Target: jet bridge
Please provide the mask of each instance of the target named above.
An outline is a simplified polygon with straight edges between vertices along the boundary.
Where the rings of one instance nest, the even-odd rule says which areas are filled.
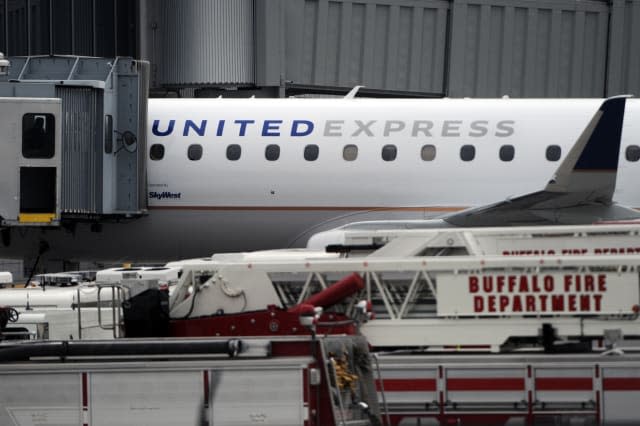
[[[17,226],[52,226],[79,221],[98,222],[138,216],[146,212],[145,163],[148,63],[125,58],[52,57],[11,57],[9,71],[0,75],[0,227],[5,229]]]

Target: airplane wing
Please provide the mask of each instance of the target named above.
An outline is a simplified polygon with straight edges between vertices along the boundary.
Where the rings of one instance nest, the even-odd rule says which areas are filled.
[[[466,210],[443,217],[444,221],[450,225],[466,227],[478,226],[537,225],[566,224],[583,224],[604,221],[627,220],[640,218],[640,213],[632,209],[615,204],[612,199],[615,188],[626,99],[629,96],[617,96],[605,100],[602,104],[544,189],[496,203]]]

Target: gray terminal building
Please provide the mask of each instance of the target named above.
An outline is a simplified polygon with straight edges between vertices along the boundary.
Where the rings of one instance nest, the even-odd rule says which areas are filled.
[[[603,97],[627,93],[640,95],[640,0],[114,0],[0,0],[0,127],[8,128],[0,154],[0,246],[16,257],[18,252],[29,252],[30,274],[38,270],[38,258],[48,252],[52,234],[103,233],[103,226],[133,222],[148,214],[146,115],[148,97],[272,97],[341,95],[360,85],[359,96],[390,97]],[[53,270],[79,268],[62,257],[63,264],[48,267]],[[0,269],[20,271],[21,266],[0,261]],[[35,141],[45,141],[44,150],[37,147]]]
[[[361,94],[373,96],[528,97],[600,97],[623,93],[640,93],[640,0],[205,0],[0,0],[0,49],[6,56],[67,55],[106,57],[125,56],[149,61],[151,96],[250,96],[279,97],[311,93],[340,94],[356,85],[364,85]]]

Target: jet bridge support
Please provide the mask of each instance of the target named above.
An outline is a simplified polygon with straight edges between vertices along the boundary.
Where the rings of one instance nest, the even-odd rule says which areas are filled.
[[[64,57],[12,57],[8,74],[0,76],[0,216],[0,226],[4,228],[19,226],[57,226],[65,222],[86,221],[97,222],[141,215],[146,211],[145,164],[148,63],[124,58]]]

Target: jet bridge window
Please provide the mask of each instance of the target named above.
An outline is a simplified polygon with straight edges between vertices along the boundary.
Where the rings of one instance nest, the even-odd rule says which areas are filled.
[[[561,147],[557,145],[549,145],[546,150],[546,159],[549,161],[557,161],[560,159],[561,155]]]
[[[53,114],[37,113],[28,113],[23,115],[22,126],[22,155],[26,158],[53,158],[55,151],[55,120]]]
[[[304,159],[307,161],[315,161],[318,159],[319,153],[319,149],[318,145],[312,144],[308,145],[306,145],[304,151]]]
[[[356,145],[350,144],[349,145],[345,145],[343,149],[343,159],[346,161],[352,161],[356,160],[358,153],[358,148]]]
[[[428,144],[429,145],[424,145],[421,150],[421,157],[423,161],[432,161],[435,159],[436,155],[436,148],[434,145]]]
[[[640,146],[636,145],[630,145],[626,148],[625,152],[625,156],[628,161],[632,162],[636,162],[640,160]]]
[[[188,148],[188,156],[189,160],[196,161],[200,160],[202,157],[203,152],[203,148],[202,145],[198,144],[190,144]]]
[[[152,146],[151,144],[149,155],[151,160],[157,161],[163,159],[165,152],[165,150],[164,145],[160,144],[153,144]]]
[[[394,145],[384,145],[382,149],[381,155],[383,160],[389,162],[389,161],[393,161],[396,159],[397,155],[397,147]]]
[[[273,144],[271,144],[266,146],[265,151],[265,158],[269,161],[275,161],[279,159],[280,153],[280,149],[279,145]]]
[[[241,146],[237,144],[229,144],[226,151],[226,156],[228,160],[232,161],[236,161],[240,159],[241,155]]]
[[[460,150],[460,157],[463,161],[467,162],[472,161],[475,157],[475,147],[472,145],[463,145]]]
[[[104,118],[104,149],[106,154],[111,154],[113,151],[113,119],[112,115],[107,114]]]
[[[515,154],[515,150],[513,145],[504,145],[500,147],[499,154],[501,161],[505,162],[509,162],[513,160]]]

